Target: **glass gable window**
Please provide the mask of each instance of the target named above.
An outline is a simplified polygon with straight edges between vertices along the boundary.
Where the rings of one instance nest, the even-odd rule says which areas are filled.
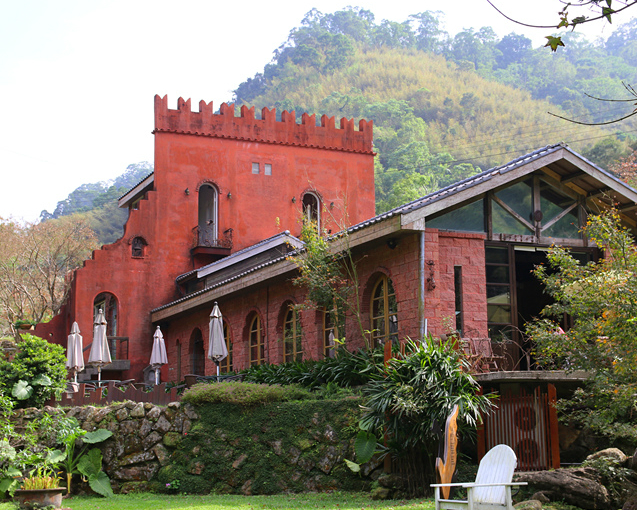
[[[426,223],[428,227],[446,230],[451,230],[475,232],[485,232],[484,210],[483,201],[479,200],[454,210],[428,220]]]

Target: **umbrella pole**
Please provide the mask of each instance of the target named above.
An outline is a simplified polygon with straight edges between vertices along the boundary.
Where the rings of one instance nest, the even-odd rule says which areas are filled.
[[[157,367],[155,370],[155,385],[159,385],[159,370]]]
[[[101,366],[98,366],[98,383],[102,382],[101,381]]]
[[[217,369],[217,382],[219,382],[220,372],[220,365],[218,361],[214,362],[216,363]]]
[[[74,382],[77,383],[77,370],[74,370]]]

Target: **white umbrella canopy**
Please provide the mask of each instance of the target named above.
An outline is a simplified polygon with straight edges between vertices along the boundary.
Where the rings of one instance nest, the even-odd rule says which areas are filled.
[[[221,313],[216,301],[210,315],[209,328],[209,335],[208,358],[214,361],[217,366],[217,377],[219,377],[219,365],[221,361],[227,357],[228,353],[226,344],[224,339],[223,328],[223,321]]]
[[[77,373],[81,371],[85,368],[83,353],[83,338],[80,334],[78,323],[74,322],[71,329],[71,333],[68,337],[67,346],[67,356],[66,369],[73,371],[74,377],[74,382],[77,382]]]
[[[111,363],[112,361],[106,333],[107,327],[107,323],[104,316],[103,310],[99,309],[94,321],[93,336],[93,340],[87,364],[98,367],[98,381],[101,380],[101,367]]]
[[[155,370],[155,384],[159,384],[159,371],[161,366],[168,363],[166,350],[164,338],[159,326],[157,326],[153,339],[153,346],[150,360],[150,364]]]

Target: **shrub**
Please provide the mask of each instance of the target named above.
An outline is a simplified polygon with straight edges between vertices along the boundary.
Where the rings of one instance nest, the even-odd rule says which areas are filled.
[[[245,381],[256,383],[277,384],[287,385],[296,384],[312,390],[331,383],[340,387],[348,387],[359,386],[383,377],[383,353],[381,348],[370,351],[362,349],[353,353],[343,349],[339,349],[335,357],[317,361],[308,360],[291,362],[274,365],[263,364],[251,367],[243,372]]]
[[[18,407],[42,407],[50,398],[52,393],[60,393],[65,389],[67,372],[65,367],[66,359],[64,350],[61,346],[50,343],[43,339],[29,334],[25,334],[22,341],[17,344],[17,351],[13,361],[5,360],[0,361],[0,389],[7,395],[11,395],[14,387],[21,381],[29,384],[33,383],[33,390],[29,397],[16,402]],[[49,378],[50,384],[35,383]]]
[[[208,403],[228,403],[246,407],[259,405],[271,402],[279,402],[308,399],[312,397],[311,393],[294,385],[286,386],[248,383],[244,382],[228,382],[226,383],[203,383],[197,384],[185,391],[182,400],[195,405],[200,405]]]
[[[451,341],[440,344],[430,337],[420,342],[409,341],[406,346],[406,354],[389,360],[386,369],[386,377],[369,383],[363,389],[363,395],[367,397],[359,427],[378,438],[386,437],[389,450],[397,461],[397,468],[407,479],[411,496],[418,494],[433,481],[434,459],[438,449],[441,429],[455,405],[459,406],[459,425],[466,431],[475,430],[481,414],[490,410],[491,404],[486,396],[478,395],[479,386],[468,372],[468,366],[461,353],[455,350]]]

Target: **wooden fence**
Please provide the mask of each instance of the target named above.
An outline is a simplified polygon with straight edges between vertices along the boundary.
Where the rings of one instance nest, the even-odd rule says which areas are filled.
[[[165,384],[156,385],[151,391],[136,388],[133,384],[119,387],[115,382],[111,381],[104,385],[97,388],[93,383],[86,384],[84,383],[79,383],[78,391],[63,393],[60,399],[52,399],[48,405],[67,407],[91,405],[106,405],[127,400],[138,402],[149,402],[158,405],[167,405],[168,403],[181,400],[177,388],[171,388],[167,393]]]

